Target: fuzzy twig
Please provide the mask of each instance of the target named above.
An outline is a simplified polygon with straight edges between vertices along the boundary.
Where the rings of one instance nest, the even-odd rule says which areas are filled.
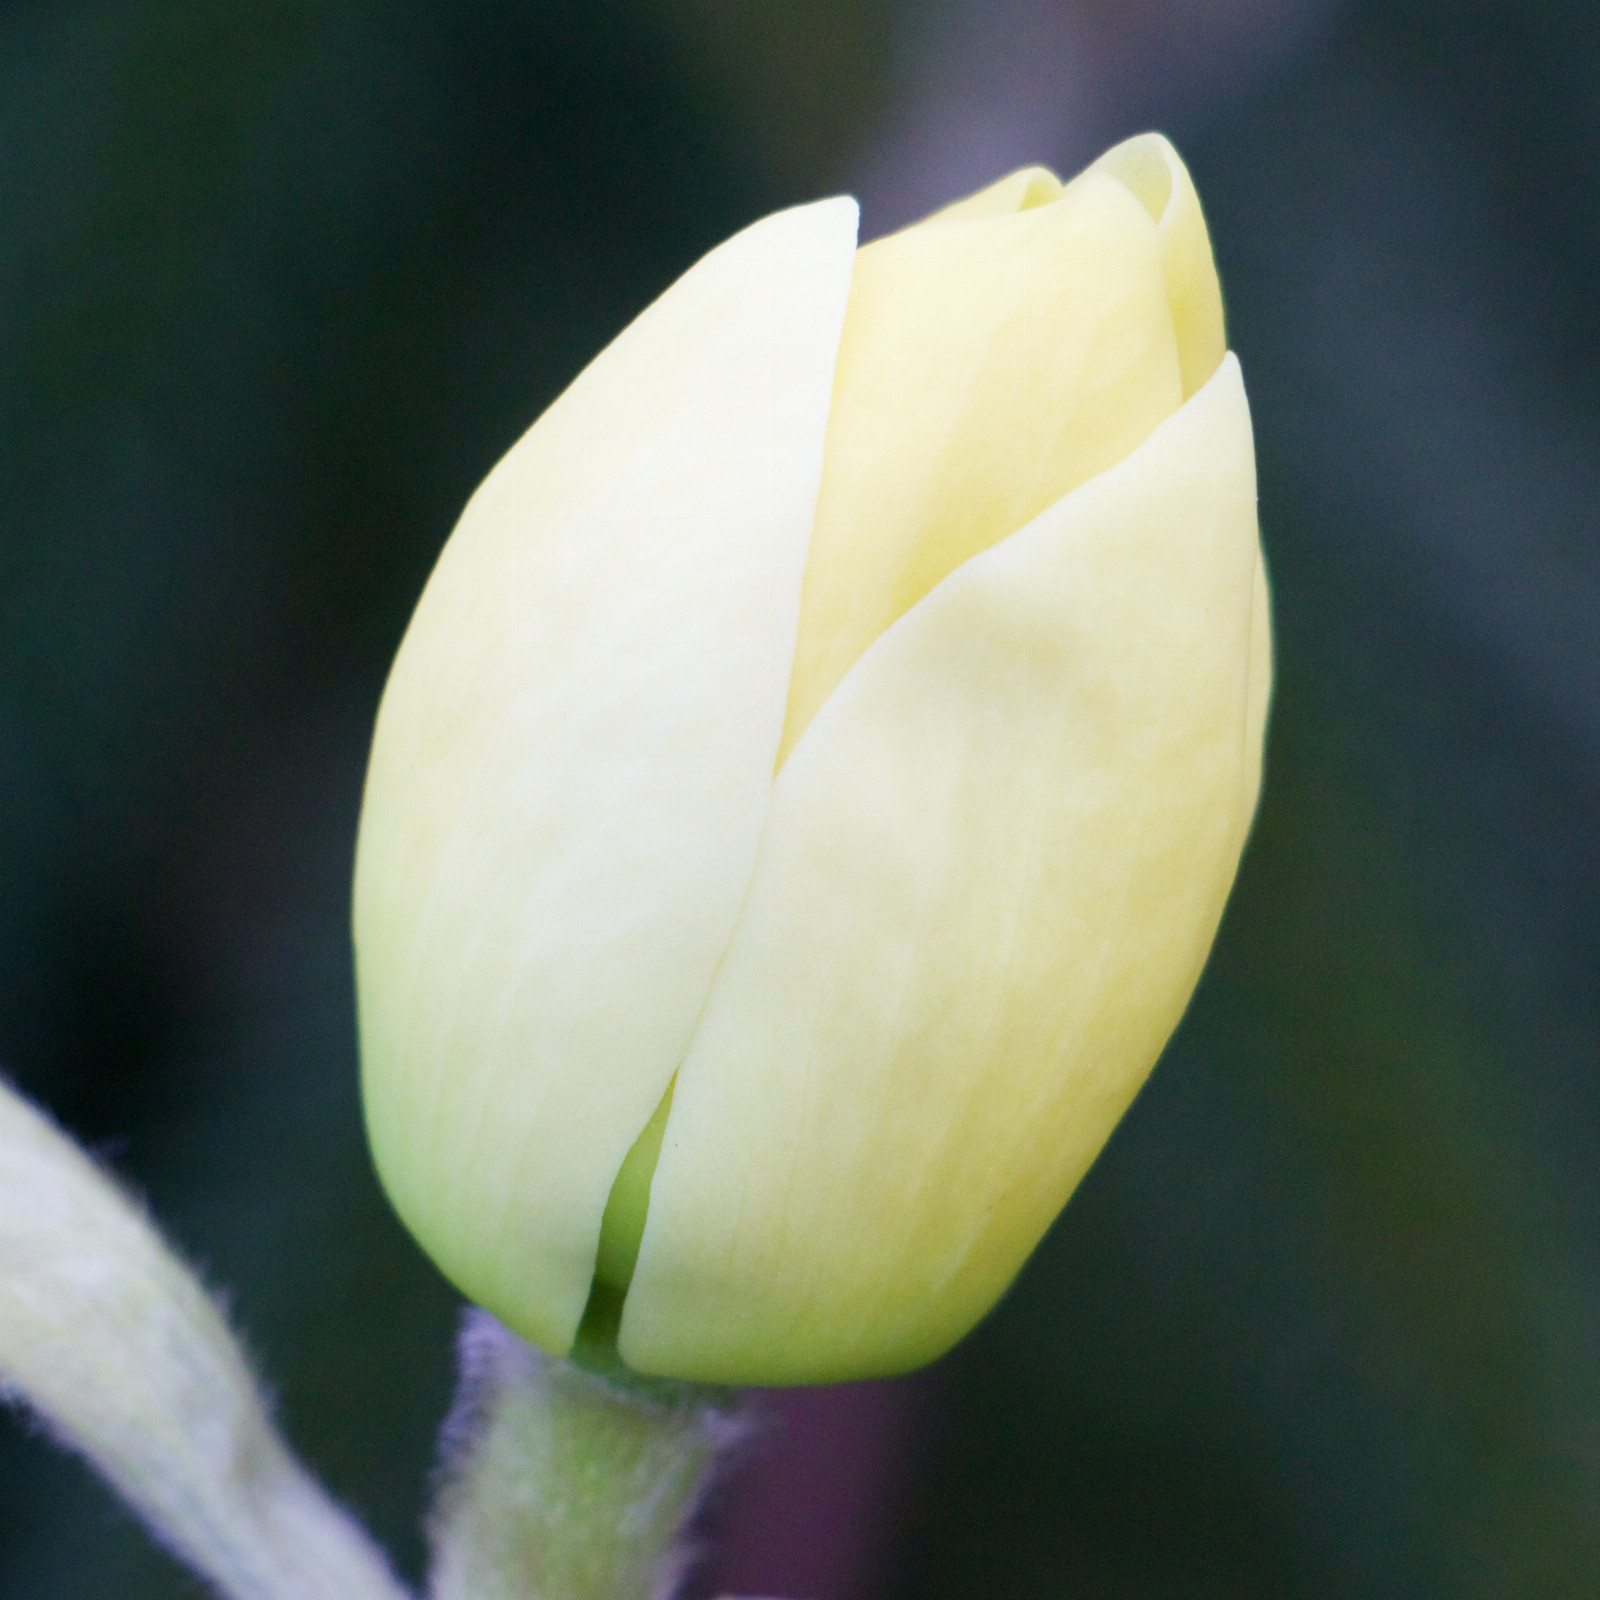
[[[293,1456],[276,1430],[250,1368],[222,1315],[133,1200],[45,1116],[0,1082],[0,1399],[24,1403],[58,1440],[87,1458],[140,1514],[157,1538],[231,1600],[404,1600],[404,1592],[365,1533],[335,1505]]]

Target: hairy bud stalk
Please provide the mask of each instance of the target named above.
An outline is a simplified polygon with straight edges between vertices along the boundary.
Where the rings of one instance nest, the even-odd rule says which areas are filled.
[[[459,1342],[461,1385],[444,1437],[444,1478],[433,1526],[434,1564],[429,1600],[665,1600],[676,1591],[692,1553],[683,1533],[716,1460],[747,1433],[731,1395],[706,1387],[615,1378],[546,1356],[482,1312],[470,1312]]]

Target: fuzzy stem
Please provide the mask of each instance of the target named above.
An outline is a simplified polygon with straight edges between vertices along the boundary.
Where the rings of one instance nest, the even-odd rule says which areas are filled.
[[[480,1310],[467,1314],[460,1341],[461,1390],[445,1430],[443,1481],[434,1518],[431,1600],[664,1600],[675,1591],[691,1556],[682,1535],[716,1460],[746,1433],[733,1396],[726,1391],[599,1372],[541,1354]]]
[[[407,1600],[384,1558],[359,1527],[335,1506],[286,1447],[238,1343],[193,1273],[171,1251],[139,1207],[40,1111],[0,1082],[0,1401],[25,1403],[60,1442],[86,1457],[143,1518],[155,1536],[232,1600]]]

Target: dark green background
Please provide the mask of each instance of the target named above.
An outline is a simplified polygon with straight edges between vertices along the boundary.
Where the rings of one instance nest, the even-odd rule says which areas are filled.
[[[883,1524],[881,1576],[811,1600],[989,1597],[1579,1600],[1600,1590],[1600,8],[1574,0],[1372,0],[1348,6],[1217,5],[1216,49],[1195,45],[1195,6],[1066,6],[1101,50],[1093,114],[1054,120],[970,42],[1001,43],[1025,5],[973,11],[933,82],[976,81],[1034,142],[1005,156],[1073,165],[1148,122],[1178,138],[1205,200],[1256,420],[1280,653],[1267,797],[1217,953],[1179,1038],[1123,1128],[1002,1309],[917,1391],[903,1518]],[[385,667],[434,555],[475,482],[598,346],[705,248],[763,211],[867,178],[867,226],[901,220],[882,160],[930,36],[907,0],[321,0],[9,0],[0,11],[0,1061],[132,1180],[231,1303],[299,1446],[414,1573],[431,1436],[446,1403],[455,1301],[389,1217],[366,1166],[357,1106],[345,900],[365,741]],[[0,1432],[0,1596],[14,1600],[199,1594],[84,1472],[7,1416]],[[924,91],[925,120],[961,96]]]

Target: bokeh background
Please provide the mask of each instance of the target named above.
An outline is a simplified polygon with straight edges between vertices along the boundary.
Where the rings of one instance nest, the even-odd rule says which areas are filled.
[[[1004,1305],[960,1351],[915,1381],[776,1397],[781,1417],[711,1510],[713,1587],[827,1600],[1575,1599],[1600,1594],[1600,15],[1592,0],[40,0],[0,5],[0,1062],[135,1184],[233,1307],[299,1447],[415,1575],[432,1438],[447,1401],[456,1300],[390,1219],[367,1166],[357,1107],[346,898],[365,742],[387,664],[432,561],[473,484],[593,352],[706,247],[770,208],[850,187],[873,234],[1029,159],[1073,170],[1121,135],[1157,125],[1180,142],[1205,200],[1258,427],[1263,523],[1276,590],[1280,674],[1266,800],[1211,970],[1153,1082]],[[0,1416],[0,1596],[171,1600],[200,1593],[76,1463]]]

